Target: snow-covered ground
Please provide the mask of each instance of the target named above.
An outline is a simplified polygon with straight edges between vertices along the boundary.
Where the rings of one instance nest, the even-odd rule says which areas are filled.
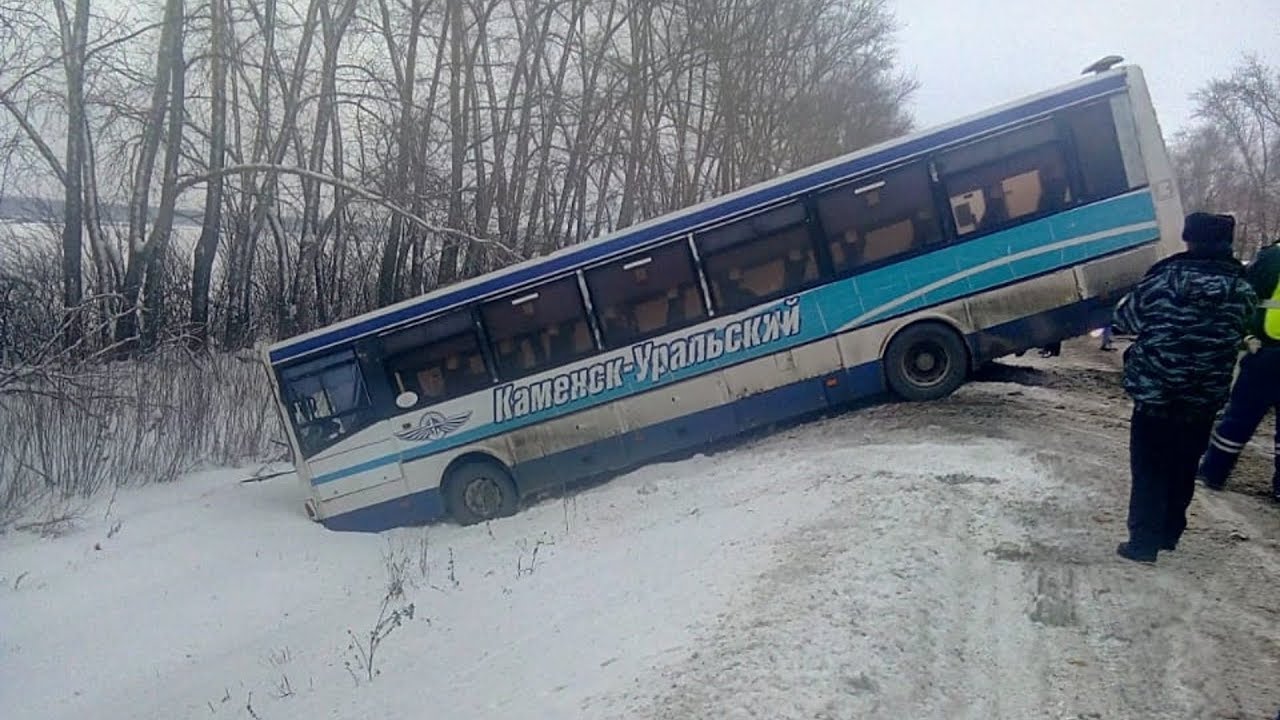
[[[1128,564],[1112,555],[1123,530],[1126,485],[1124,412],[1107,363],[1051,374],[1028,369],[1021,376],[972,384],[944,403],[873,408],[783,431],[712,456],[651,466],[486,527],[437,526],[372,535],[330,533],[302,518],[298,490],[287,478],[241,485],[242,472],[219,471],[123,494],[56,539],[14,531],[0,538],[0,711],[4,718],[819,718],[1273,718],[1280,704],[1280,514],[1245,494],[1200,497],[1185,546],[1153,567]],[[372,681],[361,654],[395,578],[404,582],[386,612],[414,607],[376,648]]]

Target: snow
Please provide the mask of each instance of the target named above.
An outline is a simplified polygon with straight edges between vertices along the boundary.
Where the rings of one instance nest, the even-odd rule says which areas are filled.
[[[1236,652],[1264,678],[1278,675],[1265,650],[1278,646],[1274,593],[1248,596],[1256,611],[1222,606],[1238,594],[1194,554],[1149,568],[1121,562],[1110,553],[1123,528],[1123,483],[1075,482],[1071,452],[1050,443],[958,432],[952,419],[893,406],[801,426],[710,456],[647,467],[565,498],[544,501],[510,519],[471,528],[442,525],[371,535],[332,533],[303,518],[299,490],[288,478],[242,485],[246,471],[208,471],[169,485],[130,490],[84,516],[68,534],[50,539],[16,531],[0,538],[0,693],[6,718],[342,718],[397,717],[503,718],[1208,717],[1225,705],[1280,706],[1272,699],[1195,683],[1206,667],[1222,667],[1220,653]],[[404,565],[405,594],[389,607],[415,606],[413,615],[377,647],[372,681],[356,665],[349,633],[366,639],[387,593],[389,561]],[[984,383],[942,409],[965,415],[994,398],[1031,407],[1063,399],[1057,390]],[[1275,547],[1254,543],[1239,562],[1275,562]]]
[[[205,473],[172,485],[121,494],[107,519],[94,515],[70,535],[50,540],[17,533],[5,539],[1,555],[4,675],[3,693],[12,718],[243,717],[250,690],[256,711],[343,717],[377,708],[380,715],[400,716],[426,704],[454,708],[456,717],[571,717],[582,698],[609,690],[683,646],[697,622],[726,607],[740,586],[768,566],[770,542],[831,506],[835,488],[822,484],[816,457],[797,462],[798,448],[777,454],[771,467],[753,467],[750,454],[652,466],[597,489],[537,507],[485,529],[444,526],[388,532],[385,537],[331,533],[301,518],[298,489],[288,481],[239,485],[236,472]],[[414,619],[388,636],[376,655],[381,675],[358,686],[346,668],[349,628],[363,636],[375,623],[386,583],[385,555],[408,556]],[[808,485],[776,494],[774,484],[782,470],[814,478]],[[280,701],[273,697],[286,675],[295,694]],[[416,560],[424,537],[427,543],[426,574]]]

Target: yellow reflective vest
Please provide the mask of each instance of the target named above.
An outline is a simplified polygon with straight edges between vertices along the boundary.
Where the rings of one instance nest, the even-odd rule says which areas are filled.
[[[1263,315],[1262,330],[1267,337],[1272,340],[1280,341],[1280,283],[1277,283],[1274,291],[1269,299],[1262,300]]]
[[[1280,243],[1274,243],[1261,249],[1254,261],[1246,270],[1246,277],[1258,296],[1260,301],[1257,312],[1250,322],[1250,333],[1266,344],[1280,343]]]

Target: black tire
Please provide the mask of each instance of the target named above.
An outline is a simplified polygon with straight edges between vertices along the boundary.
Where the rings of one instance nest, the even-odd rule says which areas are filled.
[[[968,354],[965,344],[957,333],[947,326],[931,323],[910,326],[901,332],[891,342],[883,359],[888,386],[898,395],[907,401],[929,401],[946,397],[956,390],[968,377]]]
[[[471,525],[514,514],[518,506],[518,493],[509,473],[498,463],[480,460],[462,462],[450,471],[445,479],[445,493],[448,509],[453,518],[462,525]]]

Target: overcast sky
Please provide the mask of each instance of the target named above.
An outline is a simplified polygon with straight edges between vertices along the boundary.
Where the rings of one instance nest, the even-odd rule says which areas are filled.
[[[893,0],[899,24],[900,64],[921,82],[913,107],[919,128],[941,123],[1077,78],[1083,68],[1100,58],[1114,53],[1143,68],[1166,140],[1192,122],[1194,107],[1188,96],[1212,78],[1226,76],[1245,53],[1255,53],[1272,67],[1280,67],[1280,0],[975,0]]]

